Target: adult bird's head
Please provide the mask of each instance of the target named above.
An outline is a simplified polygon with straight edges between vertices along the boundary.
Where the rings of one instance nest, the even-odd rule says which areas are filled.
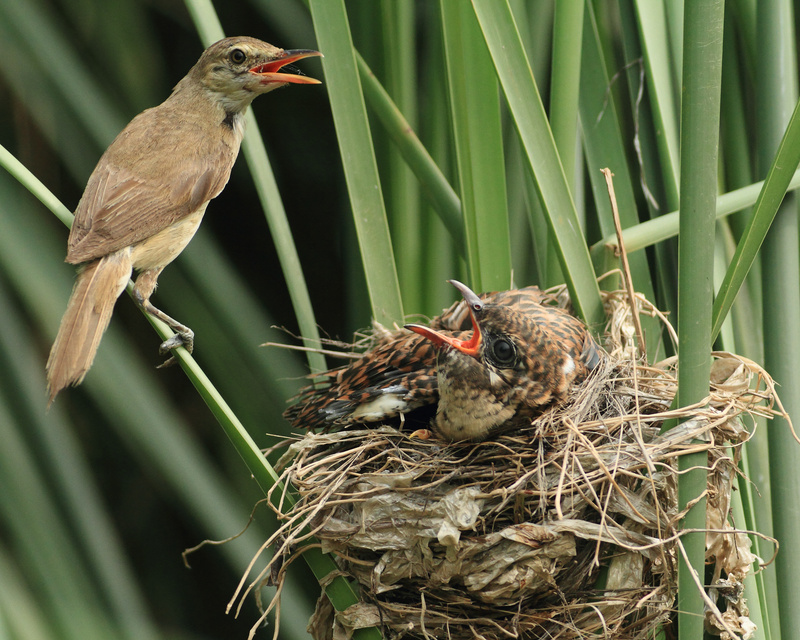
[[[259,95],[290,84],[320,84],[319,80],[297,73],[286,72],[284,68],[292,63],[307,57],[322,56],[320,52],[313,50],[285,50],[254,38],[241,36],[223,39],[207,48],[195,65],[181,82],[195,83],[214,95],[222,104],[227,113],[241,113]]]
[[[539,414],[550,404],[565,398],[572,384],[582,381],[599,360],[596,345],[581,322],[559,309],[538,305],[524,309],[508,304],[495,304],[483,300],[462,283],[450,280],[461,293],[472,317],[473,333],[466,340],[420,325],[405,325],[409,329],[430,340],[438,349],[438,375],[440,399],[434,428],[438,433],[449,440],[482,440],[494,430],[509,423],[521,423]]]

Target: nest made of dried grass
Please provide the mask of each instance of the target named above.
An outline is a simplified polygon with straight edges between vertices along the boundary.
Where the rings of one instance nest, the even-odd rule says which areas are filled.
[[[715,353],[708,399],[696,406],[669,411],[677,387],[674,359],[650,366],[635,360],[629,307],[622,291],[603,294],[610,320],[606,344],[610,356],[566,404],[553,408],[526,427],[477,444],[414,439],[391,426],[307,435],[291,443],[279,464],[284,482],[296,489],[298,501],[269,543],[277,546],[271,567],[279,583],[283,572],[275,562],[292,556],[313,534],[336,559],[341,571],[359,581],[362,604],[335,614],[323,592],[309,628],[316,639],[349,637],[354,629],[378,625],[386,638],[612,638],[619,640],[644,638],[673,615],[676,590],[676,560],[681,544],[676,491],[678,456],[704,450],[708,455],[707,562],[714,566],[707,629],[745,637],[751,628],[741,583],[755,561],[747,535],[729,523],[730,497],[742,445],[750,436],[741,419],[747,415],[772,416],[782,412],[770,377],[755,362],[727,353]],[[638,299],[641,312],[659,315],[647,301]],[[661,433],[665,420],[674,420],[680,425]],[[715,592],[724,590],[725,598],[714,603]]]

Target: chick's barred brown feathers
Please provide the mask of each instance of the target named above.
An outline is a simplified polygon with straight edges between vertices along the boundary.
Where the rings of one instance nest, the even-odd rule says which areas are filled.
[[[425,406],[433,407],[428,417],[432,417],[438,398],[438,386],[436,374],[437,351],[432,343],[424,337],[403,329],[391,331],[378,327],[373,337],[373,344],[363,356],[349,365],[311,376],[315,384],[302,389],[284,415],[296,428],[320,429],[334,425],[344,426],[355,423],[390,421]],[[465,339],[472,324],[466,302],[461,299],[429,322],[431,329],[449,332]],[[481,298],[490,298],[498,304],[515,305],[525,308],[538,305],[544,298],[543,292],[535,286],[523,289],[483,294]]]
[[[464,285],[451,281],[465,297],[427,325],[407,325],[407,330],[380,332],[373,347],[350,365],[312,377],[317,385],[304,388],[284,415],[295,427],[309,429],[416,418],[415,423],[432,421],[433,430],[448,440],[481,440],[498,427],[534,417],[548,405],[564,399],[572,385],[581,382],[600,359],[600,351],[582,323],[560,309],[542,304],[546,295],[536,287],[477,295]]]
[[[449,440],[481,440],[500,427],[524,424],[543,412],[549,405],[565,400],[572,386],[583,381],[591,370],[601,361],[601,351],[581,321],[558,308],[537,304],[522,307],[511,304],[498,304],[491,299],[482,299],[460,282],[450,280],[462,294],[473,324],[473,331],[468,340],[419,325],[406,325],[409,329],[429,339],[438,349],[437,372],[439,399],[433,428],[441,436]]]

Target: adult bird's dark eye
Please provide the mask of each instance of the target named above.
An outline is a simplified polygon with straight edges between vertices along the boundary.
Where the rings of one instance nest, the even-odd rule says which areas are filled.
[[[238,49],[234,49],[230,54],[229,59],[235,64],[240,64],[244,62],[246,58],[245,54],[242,50]]]
[[[491,348],[493,358],[498,364],[505,365],[513,363],[515,356],[515,349],[511,342],[505,339],[499,339],[494,341]]]

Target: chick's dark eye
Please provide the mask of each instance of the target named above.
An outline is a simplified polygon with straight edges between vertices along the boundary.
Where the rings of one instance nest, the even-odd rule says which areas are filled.
[[[491,354],[496,363],[502,365],[509,365],[513,363],[515,359],[515,349],[512,343],[508,340],[501,338],[493,341],[491,348]]]
[[[246,57],[245,53],[239,49],[233,49],[229,55],[229,59],[235,64],[241,64],[245,61]]]

